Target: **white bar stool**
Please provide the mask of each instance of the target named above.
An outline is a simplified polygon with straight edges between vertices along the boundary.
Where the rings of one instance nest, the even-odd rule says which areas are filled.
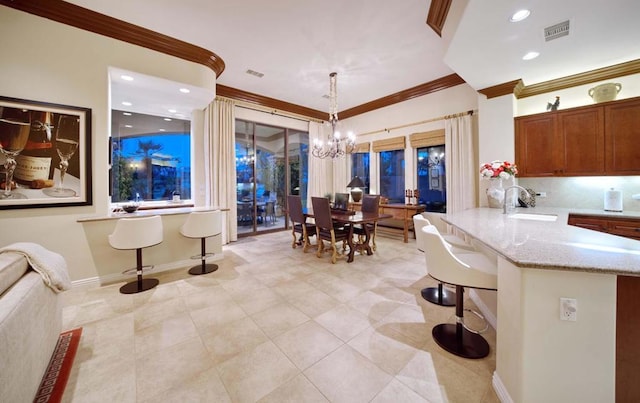
[[[456,306],[456,295],[453,291],[445,289],[441,281],[437,287],[428,287],[421,290],[421,294],[423,299],[440,306]],[[435,225],[439,230],[438,226],[428,219],[426,213],[421,213],[413,216],[414,230],[416,238],[416,243],[419,250],[423,252],[422,243],[423,234],[421,230],[425,225]],[[462,253],[466,251],[475,251],[474,247],[455,235],[442,235],[442,231],[439,231],[449,247],[453,248],[456,253]],[[434,217],[434,222],[441,219],[438,217]]]
[[[151,289],[159,284],[159,280],[153,278],[143,279],[142,248],[150,247],[159,244],[163,241],[163,228],[161,216],[152,216],[150,217],[128,218],[122,218],[117,221],[116,226],[112,234],[108,236],[109,243],[113,248],[121,250],[136,250],[136,266],[137,280],[128,283],[120,288],[120,292],[124,294],[130,294],[137,293]],[[123,272],[123,274],[132,270],[130,269]],[[151,268],[154,266],[147,266]]]
[[[456,324],[447,323],[436,325],[432,330],[432,336],[438,345],[452,354],[466,358],[475,359],[486,357],[490,350],[489,344],[480,334],[483,330],[477,331],[465,326],[463,314],[464,310],[463,301],[465,287],[493,290],[497,290],[497,266],[481,253],[473,252],[454,254],[447,245],[435,226],[429,225],[422,228],[423,236],[423,245],[428,273],[433,278],[444,283],[456,286]]]
[[[221,234],[222,230],[222,211],[218,210],[213,211],[195,212],[190,213],[181,228],[180,233],[184,236],[190,238],[201,238],[201,254],[190,257],[193,259],[201,259],[201,265],[195,266],[190,269],[189,273],[193,275],[200,275],[213,272],[218,269],[218,265],[214,264],[206,264],[206,258],[214,255],[214,253],[206,253],[206,238]]]

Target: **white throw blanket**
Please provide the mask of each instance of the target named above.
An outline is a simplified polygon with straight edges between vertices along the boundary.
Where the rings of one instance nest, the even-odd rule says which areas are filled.
[[[71,288],[71,282],[68,273],[65,259],[60,255],[47,249],[36,243],[22,242],[18,242],[2,248],[0,248],[0,253],[11,252],[22,254],[26,258],[33,270],[41,275],[45,284],[51,288],[57,293],[67,290]]]

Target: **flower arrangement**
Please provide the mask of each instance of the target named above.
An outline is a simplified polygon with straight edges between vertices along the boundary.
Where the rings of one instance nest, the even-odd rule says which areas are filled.
[[[517,166],[507,161],[495,160],[489,163],[485,163],[480,166],[480,174],[485,178],[493,178],[508,179],[518,173]]]

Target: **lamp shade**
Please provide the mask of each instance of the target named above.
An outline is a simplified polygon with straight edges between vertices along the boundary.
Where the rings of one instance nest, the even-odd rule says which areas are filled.
[[[349,188],[360,188],[365,187],[365,183],[362,180],[362,179],[357,176],[355,176],[349,183],[347,186]]]

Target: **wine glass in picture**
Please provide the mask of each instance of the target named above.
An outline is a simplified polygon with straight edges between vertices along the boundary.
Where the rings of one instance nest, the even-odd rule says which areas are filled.
[[[64,183],[65,175],[69,166],[69,161],[76,151],[78,147],[80,134],[79,129],[79,117],[71,115],[60,115],[55,130],[55,140],[56,150],[60,160],[59,166],[60,172],[60,179],[58,185],[52,188],[47,188],[42,191],[47,195],[54,197],[74,197],[78,194],[72,189],[64,187]]]
[[[5,180],[2,184],[1,188],[0,199],[23,199],[27,197],[19,192],[12,192],[14,171],[16,167],[16,157],[25,147],[29,136],[30,126],[30,112],[26,109],[7,107],[0,107],[0,151],[5,158],[4,166],[5,174]]]

